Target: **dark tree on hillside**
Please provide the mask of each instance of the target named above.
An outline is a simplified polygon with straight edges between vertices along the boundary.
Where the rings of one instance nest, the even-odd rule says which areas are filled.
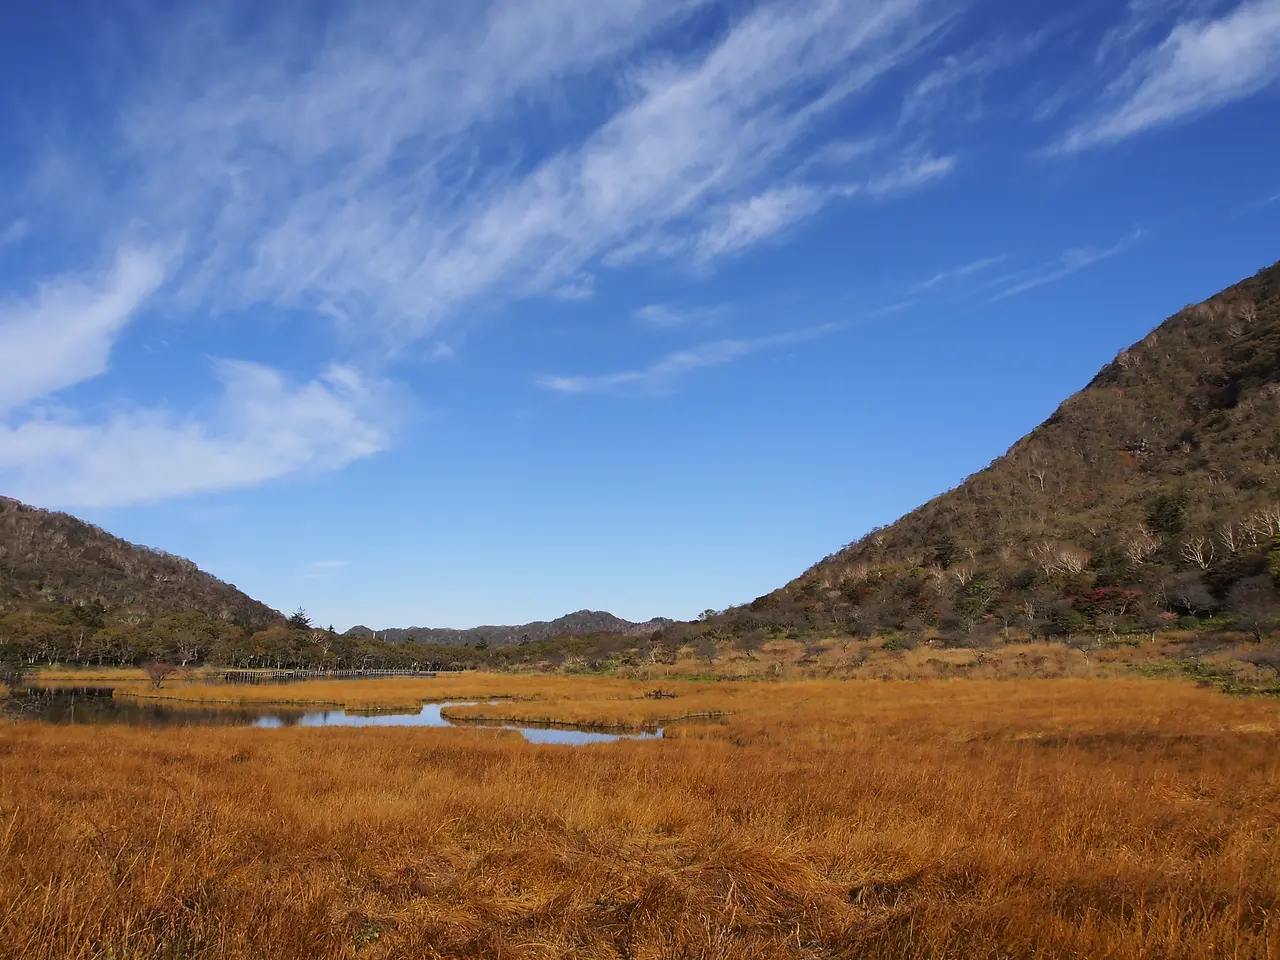
[[[1237,624],[1251,633],[1256,641],[1261,642],[1264,633],[1274,622],[1280,609],[1275,591],[1268,577],[1257,576],[1239,580],[1228,593],[1227,605]]]
[[[287,619],[287,624],[291,629],[298,630],[308,630],[312,628],[312,623],[304,608],[299,608]]]
[[[714,662],[720,654],[715,639],[708,635],[703,635],[698,641],[695,647],[695,652],[698,658],[704,660],[709,664],[715,663]]]
[[[1169,535],[1175,535],[1182,532],[1185,526],[1186,518],[1184,506],[1180,497],[1165,494],[1156,497],[1152,503],[1146,518],[1151,528],[1158,533]]]
[[[756,654],[764,642],[765,634],[762,629],[752,629],[736,637],[735,646],[751,660],[757,660]]]
[[[1174,576],[1164,585],[1169,601],[1176,608],[1192,616],[1196,616],[1209,611],[1215,606],[1215,600],[1198,572],[1188,571]]]

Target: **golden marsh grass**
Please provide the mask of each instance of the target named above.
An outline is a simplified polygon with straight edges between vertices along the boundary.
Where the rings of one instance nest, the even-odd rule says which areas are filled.
[[[1280,704],[1160,681],[672,683],[675,700],[645,700],[649,685],[608,680],[471,675],[435,681],[346,682],[340,703],[374,706],[481,694],[527,697],[467,712],[611,723],[648,721],[695,707],[733,712],[724,720],[675,726],[668,741],[571,748],[533,746],[495,730],[46,727],[24,722],[0,726],[0,956],[31,958],[446,958],[1187,957],[1280,958]],[[245,692],[308,699],[339,695],[300,684]]]

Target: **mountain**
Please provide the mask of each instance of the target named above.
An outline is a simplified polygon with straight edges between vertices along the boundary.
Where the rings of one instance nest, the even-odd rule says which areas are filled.
[[[67,514],[35,508],[0,496],[0,613],[33,604],[98,605],[109,611],[124,611],[147,618],[173,613],[195,612],[257,630],[283,620],[281,614],[202,570],[189,560],[123,540]]]
[[[482,626],[466,629],[434,628],[424,627],[394,628],[376,631],[377,638],[394,642],[411,641],[448,645],[473,646],[482,641],[491,647],[515,644],[525,641],[534,642],[561,637],[594,634],[614,634],[628,636],[648,635],[672,623],[668,618],[657,618],[638,623],[619,618],[608,612],[581,610],[550,621],[539,621],[513,626]],[[346,635],[367,638],[375,636],[375,631],[363,626],[356,626],[347,631]]]
[[[737,635],[764,630],[863,632],[893,628],[917,635],[934,630],[958,640],[1015,623],[1033,633],[1067,635],[1084,629],[1135,630],[1184,617],[1184,625],[1233,611],[1237,624],[1258,619],[1242,609],[1274,611],[1278,603],[1267,572],[1280,573],[1280,554],[1272,540],[1280,534],[1280,263],[1198,304],[1182,310],[1120,354],[1046,420],[986,468],[885,528],[877,529],[825,559],[779,590],[713,618],[713,627]]]

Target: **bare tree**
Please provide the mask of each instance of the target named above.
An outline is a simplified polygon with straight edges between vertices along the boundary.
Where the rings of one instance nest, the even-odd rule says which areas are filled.
[[[1051,575],[1058,571],[1056,546],[1047,540],[1034,545],[1031,550],[1031,557],[1046,575]]]
[[[1100,614],[1095,618],[1095,622],[1100,628],[1105,629],[1110,637],[1114,640],[1116,637],[1118,627],[1122,621],[1122,615],[1118,615],[1113,612],[1108,611]]]
[[[1269,538],[1280,534],[1280,504],[1273,503],[1265,506],[1256,511],[1250,519],[1260,533],[1262,538]]]
[[[929,587],[935,592],[939,594],[945,594],[947,587],[947,571],[940,567],[934,566],[925,569],[925,574],[927,578]]]
[[[19,659],[12,662],[0,662],[0,685],[4,686],[8,692],[12,694],[22,689],[26,683],[27,668]]]
[[[695,646],[695,653],[698,658],[704,660],[710,665],[718,658],[719,654],[718,646],[714,638],[709,635],[704,635],[697,642]]]
[[[1088,565],[1091,559],[1091,553],[1086,549],[1069,544],[1059,545],[1058,552],[1058,563],[1061,570],[1066,573],[1073,575],[1081,573]]]
[[[822,655],[826,653],[828,648],[822,644],[812,644],[806,646],[801,662],[807,663],[816,662]]]
[[[199,659],[201,652],[201,637],[198,632],[191,630],[183,630],[175,638],[177,651],[181,667],[185,667],[189,664]]]
[[[1095,646],[1098,642],[1095,638],[1081,635],[1082,636],[1068,636],[1065,640],[1066,645],[1076,650],[1082,654],[1087,666],[1091,664],[1091,660],[1090,647]]]
[[[1195,565],[1202,570],[1207,569],[1212,563],[1214,556],[1214,550],[1212,540],[1203,536],[1193,536],[1182,543],[1181,555],[1184,560]]]
[[[1264,649],[1244,654],[1240,659],[1260,667],[1274,671],[1280,676],[1280,650],[1272,649]]]
[[[866,580],[870,573],[870,566],[865,562],[856,562],[849,565],[845,570],[841,578],[841,583],[851,583],[856,584],[861,583]]]
[[[948,572],[960,587],[966,586],[972,579],[974,575],[974,569],[972,565],[967,563],[963,563],[952,567]]]
[[[1242,544],[1242,537],[1241,532],[1233,522],[1226,522],[1220,526],[1218,533],[1218,540],[1224,550],[1229,554],[1236,554]]]
[[[1032,558],[1046,574],[1064,573],[1072,575],[1079,574],[1087,567],[1091,559],[1089,550],[1070,544],[1065,544],[1048,541],[1043,541],[1032,548]]]
[[[174,664],[150,661],[143,664],[144,671],[150,680],[153,689],[159,689],[165,680],[178,669]]]
[[[1122,550],[1129,561],[1136,565],[1141,565],[1153,554],[1158,550],[1162,543],[1161,538],[1145,525],[1139,525],[1135,533],[1122,544]]]

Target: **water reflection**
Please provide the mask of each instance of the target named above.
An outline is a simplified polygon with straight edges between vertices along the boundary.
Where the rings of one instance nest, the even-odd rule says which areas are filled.
[[[470,706],[474,703],[425,704],[414,713],[355,713],[340,709],[302,709],[269,704],[258,706],[207,706],[112,698],[111,688],[28,689],[0,703],[0,715],[54,724],[123,725],[153,727],[224,726],[248,726],[270,729],[289,727],[441,727],[486,726],[519,732],[528,743],[578,746],[626,740],[662,739],[663,729],[636,733],[611,733],[560,725],[518,725],[499,722],[448,720],[440,711],[451,706]]]
[[[263,715],[263,708],[230,706],[190,705],[113,698],[111,687],[79,687],[54,689],[32,688],[20,691],[0,703],[0,715],[60,725],[120,725],[152,727],[223,726],[250,726]],[[272,708],[279,718],[281,726],[297,723],[303,715],[303,710]]]
[[[304,712],[294,723],[301,726],[328,727],[441,727],[486,726],[519,732],[527,742],[545,744],[580,745],[611,742],[624,739],[635,740],[660,739],[663,735],[662,729],[631,734],[609,733],[567,726],[535,725],[519,725],[481,721],[452,721],[442,715],[442,710],[451,706],[471,706],[476,704],[456,702],[452,703],[424,704],[417,713],[381,714],[350,713],[341,709]],[[276,727],[289,725],[290,721],[273,714],[265,714],[253,724],[262,727]]]

